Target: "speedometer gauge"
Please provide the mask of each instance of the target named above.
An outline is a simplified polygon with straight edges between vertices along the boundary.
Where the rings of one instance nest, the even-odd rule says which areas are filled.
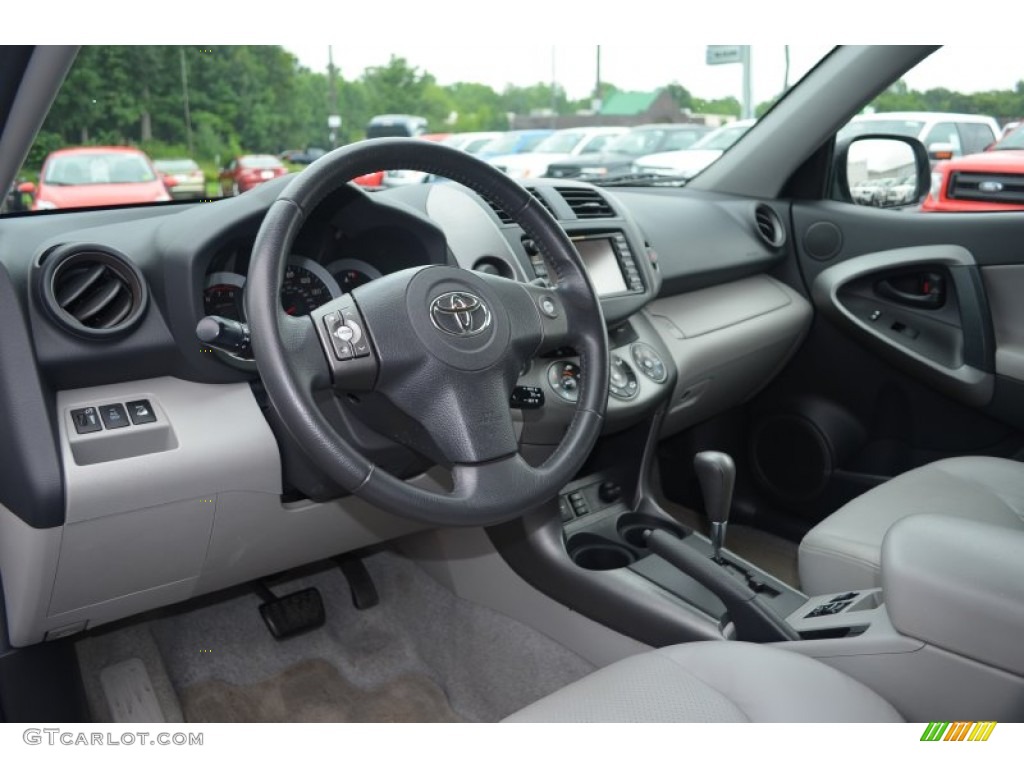
[[[235,320],[244,320],[242,296],[246,277],[235,273],[227,272],[217,272],[209,275],[205,281],[203,297],[204,301],[204,310],[206,315],[216,315]]]
[[[287,263],[281,290],[282,309],[288,314],[295,316],[304,316],[336,297],[340,296],[342,292],[337,282],[323,266],[311,260],[300,257],[292,257]]]
[[[374,266],[360,259],[345,258],[333,262],[327,266],[328,271],[335,276],[342,292],[347,293],[364,284],[381,277],[382,273]]]

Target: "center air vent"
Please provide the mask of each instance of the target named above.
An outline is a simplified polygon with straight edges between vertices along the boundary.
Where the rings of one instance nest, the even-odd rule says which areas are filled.
[[[43,303],[57,322],[66,329],[80,336],[95,338],[110,337],[128,330],[136,324],[145,310],[148,294],[145,281],[139,269],[123,254],[104,246],[69,244],[54,249],[44,258],[39,286]]]
[[[481,193],[478,193],[498,217],[502,224],[510,224],[514,223],[512,217],[493,199]]]
[[[616,214],[606,200],[598,191],[584,187],[558,187],[557,191],[561,194],[578,219],[590,219],[611,218]]]
[[[529,190],[533,197],[539,201],[552,217],[557,218],[555,212],[548,201],[540,191],[538,188],[533,188]]]
[[[758,234],[771,248],[779,248],[785,243],[786,233],[781,219],[775,210],[766,204],[758,204],[755,209],[755,223]]]

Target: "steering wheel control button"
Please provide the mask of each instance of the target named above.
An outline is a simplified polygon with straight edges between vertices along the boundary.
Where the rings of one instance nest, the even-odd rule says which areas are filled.
[[[639,388],[638,381],[634,372],[628,364],[617,356],[613,356],[609,374],[609,391],[612,396],[621,400],[629,400],[636,396]]]
[[[339,330],[340,334],[350,337],[345,339],[351,343],[354,356],[358,358],[369,356],[370,352],[370,347],[363,331],[362,320],[355,308],[347,307],[341,310],[343,324]]]
[[[467,291],[458,291],[445,293],[433,299],[429,306],[430,319],[435,328],[448,335],[466,337],[478,335],[490,327],[492,320],[490,309],[481,298]]]
[[[538,301],[538,306],[542,314],[550,318],[557,318],[559,314],[558,305],[551,296],[542,296]]]
[[[93,407],[87,407],[85,408],[75,409],[70,412],[77,434],[86,434],[99,431],[103,429],[97,409]]]
[[[99,406],[99,410],[104,426],[108,429],[115,429],[129,426],[129,418],[123,405],[118,403]]]
[[[132,423],[138,425],[155,422],[157,418],[149,401],[145,399],[127,402],[126,407]]]
[[[542,388],[527,386],[517,386],[513,391],[510,398],[510,407],[524,410],[533,409],[538,409],[544,406],[545,398]]]
[[[667,379],[667,368],[655,350],[649,344],[638,342],[631,345],[631,355],[634,362],[642,374],[656,383],[664,383]]]
[[[574,403],[578,400],[580,383],[581,370],[579,366],[571,362],[565,361],[559,361],[552,364],[548,369],[548,383],[557,394],[565,400]]]
[[[352,329],[343,323],[341,313],[334,312],[324,316],[323,321],[336,358],[340,361],[351,360],[355,355],[351,341],[353,334]]]

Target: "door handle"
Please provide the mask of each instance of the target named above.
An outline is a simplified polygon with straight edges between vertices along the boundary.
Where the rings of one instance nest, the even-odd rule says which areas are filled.
[[[874,289],[879,296],[909,307],[921,309],[938,309],[944,305],[946,294],[946,279],[941,273],[929,271],[885,278],[875,282]]]

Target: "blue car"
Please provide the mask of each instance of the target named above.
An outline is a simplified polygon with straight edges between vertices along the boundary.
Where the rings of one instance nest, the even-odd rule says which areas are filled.
[[[509,131],[489,143],[476,154],[478,158],[485,160],[502,155],[515,154],[531,151],[545,138],[554,132],[552,129],[526,129]]]

